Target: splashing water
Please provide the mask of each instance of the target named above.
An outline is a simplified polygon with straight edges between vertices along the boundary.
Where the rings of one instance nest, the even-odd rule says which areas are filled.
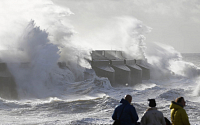
[[[53,4],[51,1],[47,0],[41,2],[40,0],[26,2],[28,1],[22,0],[13,5],[11,1],[6,1],[2,2],[2,6],[1,10],[5,12],[2,16],[7,17],[0,21],[2,25],[0,36],[1,40],[3,41],[1,45],[1,52],[0,57],[2,62],[6,62],[15,79],[18,88],[18,92],[21,98],[39,98],[43,97],[56,96],[58,91],[53,92],[49,90],[54,89],[56,83],[60,83],[64,84],[63,80],[67,80],[64,82],[73,82],[77,79],[83,79],[83,74],[84,68],[80,67],[78,63],[82,63],[85,57],[88,56],[88,52],[82,51],[80,55],[79,49],[72,45],[70,41],[71,36],[74,34],[73,27],[68,23],[68,19],[66,17],[73,13],[68,9],[61,8]],[[57,65],[58,61],[62,61],[66,62],[68,68],[64,70],[60,70]],[[58,75],[54,75],[56,71]],[[11,8],[7,7],[11,5]],[[4,24],[9,24],[8,26]],[[39,27],[34,25],[39,25]],[[45,30],[40,29],[44,28]],[[57,79],[61,78],[61,80]]]
[[[76,124],[87,123],[103,123],[108,124],[112,123],[111,116],[114,108],[125,94],[129,94],[133,95],[134,104],[138,112],[140,118],[143,113],[146,109],[146,98],[156,98],[158,105],[164,113],[165,116],[170,116],[169,111],[169,105],[170,101],[178,96],[185,96],[187,100],[188,106],[186,110],[191,114],[190,119],[194,124],[198,124],[199,114],[199,103],[194,99],[199,100],[199,81],[198,83],[199,68],[190,62],[184,61],[180,53],[176,51],[173,47],[167,45],[156,43],[145,44],[145,34],[150,32],[151,28],[147,27],[140,21],[132,17],[123,16],[121,17],[113,17],[107,21],[105,25],[90,32],[85,35],[80,34],[73,28],[68,17],[74,14],[67,8],[63,8],[56,5],[51,1],[47,0],[42,1],[38,0],[21,0],[17,2],[13,0],[0,2],[0,10],[3,18],[0,21],[0,36],[1,42],[0,51],[0,62],[7,62],[10,72],[14,75],[20,100],[16,101],[8,101],[4,99],[0,99],[1,112],[4,123],[9,123],[13,124],[17,122],[25,124],[67,124],[72,123]],[[134,88],[127,87],[113,88],[107,78],[99,78],[91,71],[91,79],[84,79],[84,74],[85,68],[91,68],[89,64],[84,58],[91,60],[90,51],[95,49],[115,49],[125,51],[128,57],[147,60],[151,73],[151,79],[133,87]],[[65,62],[66,66],[60,69],[57,62]]]

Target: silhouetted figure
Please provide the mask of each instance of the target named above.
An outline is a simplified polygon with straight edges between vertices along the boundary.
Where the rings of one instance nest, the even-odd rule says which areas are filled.
[[[148,99],[149,103],[149,107],[144,114],[141,120],[140,124],[143,125],[166,125],[166,123],[162,112],[158,111],[156,107],[156,103],[155,99]]]
[[[174,101],[172,101],[170,106],[171,112],[171,117],[172,125],[190,125],[189,121],[188,116],[184,108],[186,102],[185,101],[183,97],[180,97],[178,98]]]
[[[131,106],[132,96],[130,95],[126,95],[124,100],[123,97],[120,102],[121,104],[116,107],[112,116],[113,121],[114,120],[119,119],[120,121],[120,124],[123,125],[137,125],[138,115],[136,111],[134,106],[132,104]],[[120,116],[120,119],[119,118]]]

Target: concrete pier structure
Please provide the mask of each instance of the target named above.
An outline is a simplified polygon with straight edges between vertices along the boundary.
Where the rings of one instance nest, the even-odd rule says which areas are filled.
[[[106,77],[110,80],[111,83],[115,83],[115,70],[111,67],[110,62],[109,60],[105,60],[95,61],[96,60],[92,61],[91,66],[92,64],[92,67],[95,71],[97,76]]]
[[[124,60],[111,60],[110,63],[112,67],[115,71],[115,82],[116,84],[120,84],[125,86],[131,84],[131,75],[130,77],[131,73],[131,70],[124,64]]]
[[[136,65],[135,60],[131,60],[125,59],[124,62],[126,65],[131,71],[131,86],[136,85],[134,84],[142,83],[142,69],[138,66]]]
[[[134,59],[128,59],[123,56],[123,52],[122,51],[108,50],[98,50],[96,51],[92,51],[91,55],[92,57],[91,65],[95,72],[97,76],[104,77],[108,77],[112,85],[112,86],[119,85],[130,86],[134,86],[134,85],[142,82],[142,80],[146,80],[150,79],[150,71],[147,66],[142,65],[141,61],[140,60],[138,61]]]
[[[5,63],[0,63],[0,97],[6,99],[18,99],[18,96],[16,88],[16,84],[14,80],[14,78],[10,72],[9,71],[7,67],[7,64]]]
[[[143,80],[147,80],[150,79],[150,71],[147,66],[146,66],[141,63],[143,61],[139,60],[136,60],[136,65],[140,67],[142,70],[142,78]]]

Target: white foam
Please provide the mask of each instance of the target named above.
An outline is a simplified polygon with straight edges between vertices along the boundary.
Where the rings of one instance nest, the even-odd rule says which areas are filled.
[[[109,102],[109,99],[105,100],[111,106],[122,98],[127,94],[133,95],[133,101],[140,109],[145,111],[147,98],[155,98],[160,102],[164,101],[169,104],[159,104],[166,110],[167,110],[171,100],[179,96],[184,96],[187,100],[191,101],[190,105],[192,111],[196,111],[199,107],[198,103],[193,106],[191,103],[199,99],[199,80],[192,80],[199,75],[199,69],[194,64],[183,61],[180,53],[170,46],[161,44],[153,44],[147,45],[144,43],[145,39],[144,35],[149,32],[150,28],[146,26],[140,21],[134,18],[125,16],[113,18],[108,21],[107,25],[103,26],[92,33],[83,37],[79,34],[75,32],[67,17],[73,13],[67,8],[58,7],[48,0],[43,1],[39,0],[27,0],[16,1],[12,0],[4,2],[5,6],[1,6],[0,11],[4,12],[0,21],[0,38],[2,42],[0,48],[5,51],[0,54],[1,61],[7,62],[10,70],[14,76],[17,84],[18,93],[21,101],[13,102],[5,102],[5,100],[0,100],[0,106],[4,108],[2,112],[10,117],[7,122],[14,123],[12,115],[7,114],[6,109],[8,106],[11,110],[22,113],[26,111],[32,115],[25,119],[20,120],[21,117],[18,113],[16,117],[18,122],[23,124],[38,123],[60,123],[64,124],[72,121],[91,123],[111,123],[111,113],[110,107],[104,110],[100,108],[94,111],[85,113],[76,113],[75,116],[69,115],[65,112],[56,116],[52,116],[52,111],[43,110],[39,115],[45,117],[36,122],[38,118],[37,109],[35,114],[31,114],[32,110],[36,110],[34,106],[41,104],[51,104],[57,101],[63,101],[67,104],[74,101],[88,100],[94,100],[106,97],[110,97],[116,102]],[[121,87],[113,88],[107,78],[100,78],[91,73],[90,79],[84,80],[83,72],[86,71],[84,67],[91,68],[84,58],[90,59],[90,50],[100,48],[124,50],[128,57],[139,59],[147,59],[151,74],[151,80],[143,81],[143,83],[134,87]],[[63,70],[57,66],[57,61],[66,62],[66,66]],[[95,119],[95,117],[104,115],[105,111],[109,111],[105,119]],[[28,62],[27,67],[21,67],[20,62]],[[25,109],[19,107],[27,104],[30,109]],[[196,117],[195,112],[192,117]],[[7,7],[12,4],[11,8]],[[196,123],[197,119],[193,119]],[[51,121],[48,120],[52,117]]]

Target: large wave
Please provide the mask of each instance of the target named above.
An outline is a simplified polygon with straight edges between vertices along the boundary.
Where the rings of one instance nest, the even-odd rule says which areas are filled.
[[[78,47],[74,46],[70,40],[74,33],[73,28],[68,21],[67,17],[73,13],[68,9],[59,7],[55,5],[49,0],[42,1],[36,0],[37,1],[30,0],[32,1],[20,0],[14,6],[11,1],[0,1],[4,6],[0,9],[4,12],[2,16],[5,17],[0,22],[2,28],[1,29],[0,37],[2,41],[1,44],[1,51],[0,56],[1,62],[6,62],[15,79],[17,85],[18,93],[20,98],[40,98],[52,96],[56,96],[60,93],[59,89],[61,89],[64,85],[59,86],[59,84],[65,84],[68,82],[74,82],[78,79],[79,80],[83,79],[83,75],[84,69],[78,64],[84,63],[84,58],[88,56],[88,52],[84,51],[85,50],[80,51]],[[66,64],[65,69],[60,69],[57,64],[59,62],[65,62]],[[9,9],[8,6],[13,6]]]
[[[152,44],[148,45],[146,53],[148,62],[150,67],[151,74],[151,78],[154,79],[163,80],[173,78],[185,77],[186,78],[193,78],[198,77],[200,71],[198,67],[193,64],[194,63],[184,61],[180,52],[177,51],[172,47],[168,45],[155,42],[156,43],[150,43]]]
[[[68,8],[63,8],[56,5],[52,2],[48,0],[43,1],[37,0],[29,0],[31,1],[22,0],[16,3],[18,5],[13,5],[12,9],[5,7],[11,5],[12,0],[2,2],[3,7],[0,10],[4,12],[2,16],[4,17],[0,22],[1,27],[0,31],[1,47],[0,60],[8,64],[10,70],[14,76],[17,85],[18,93],[20,98],[41,98],[58,96],[67,93],[69,83],[80,84],[84,83],[84,74],[85,68],[90,68],[89,64],[85,59],[90,59],[90,51],[94,49],[115,49],[124,51],[128,58],[142,59],[147,61],[151,72],[151,79],[156,80],[162,80],[181,77],[197,77],[200,69],[191,63],[183,61],[181,54],[172,47],[163,44],[153,43],[145,44],[145,35],[151,31],[151,28],[146,26],[140,21],[132,17],[125,16],[112,18],[108,20],[107,24],[94,32],[88,33],[88,36],[83,37],[75,31],[68,18],[69,16],[73,14]],[[57,64],[60,62],[64,62],[65,66],[61,69]],[[93,84],[99,78],[95,78],[96,80],[93,80],[87,84]],[[100,79],[104,83],[110,84],[108,82]],[[83,93],[88,93],[87,91],[83,91]],[[90,89],[85,89],[89,91],[94,87]]]

